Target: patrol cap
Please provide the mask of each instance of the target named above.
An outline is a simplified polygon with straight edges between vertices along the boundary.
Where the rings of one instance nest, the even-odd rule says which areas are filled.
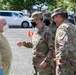
[[[45,12],[43,15],[43,17],[48,18],[52,17],[51,16],[51,12]]]
[[[37,18],[43,18],[42,12],[38,11],[33,13],[32,14],[30,20],[33,20]]]
[[[55,15],[63,13],[67,13],[67,10],[65,8],[61,7],[54,9],[52,14],[51,17],[55,16]]]

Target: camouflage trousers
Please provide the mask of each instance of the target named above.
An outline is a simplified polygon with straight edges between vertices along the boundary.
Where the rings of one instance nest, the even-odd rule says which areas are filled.
[[[34,66],[34,70],[33,75],[55,75],[55,69],[54,69],[49,66],[44,69],[39,68],[39,65],[32,65]]]
[[[76,75],[76,67],[70,66],[66,67],[68,66],[56,66],[56,75]]]
[[[56,69],[55,64],[55,63],[50,60],[50,62],[49,60],[45,69],[41,69],[39,66],[44,59],[42,56],[42,58],[40,57],[35,57],[37,58],[33,58],[32,63],[32,64],[34,68],[34,70],[33,75],[55,75],[56,74],[55,71],[55,67]],[[34,72],[35,72],[35,73],[34,74]]]

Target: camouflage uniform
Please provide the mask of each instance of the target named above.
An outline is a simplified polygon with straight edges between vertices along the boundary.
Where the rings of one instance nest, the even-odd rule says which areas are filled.
[[[45,13],[44,15],[44,19],[49,19],[50,20],[51,19],[49,26],[48,24],[49,29],[50,27],[54,35],[54,42],[55,40],[56,31],[58,27],[58,26],[55,25],[54,21],[52,21],[51,13]],[[56,63],[54,61],[54,66],[55,68],[53,68],[55,72],[52,74],[56,75],[55,71],[56,73],[55,69],[56,69]]]
[[[49,23],[48,27],[50,27],[53,32],[54,35],[54,37],[57,29],[57,26],[55,25],[52,19],[51,14],[50,12],[45,12],[43,15],[44,20],[50,20],[50,25]],[[46,25],[47,27],[46,23],[44,23]]]
[[[57,66],[57,71],[58,73],[55,75],[76,75],[75,73],[76,71],[76,34],[75,36],[76,31],[76,27],[66,20],[59,26],[59,28],[57,30],[56,34],[55,47],[56,53],[56,57],[57,59],[60,58],[62,59],[60,60],[62,63],[66,63],[62,66],[58,66],[60,67]]]
[[[66,9],[62,7],[58,7],[60,8],[54,9],[54,11],[52,15],[53,18],[56,23],[57,26],[59,26],[56,32],[55,43],[55,47],[56,61],[57,64],[56,69],[56,75],[76,75],[76,34],[75,36],[76,30],[76,26],[69,22],[68,20],[68,16],[66,15],[68,15]]]
[[[52,29],[52,30],[54,34],[54,37],[56,32],[56,31],[58,27],[56,25],[52,24],[51,23],[49,27]]]
[[[40,75],[56,75],[54,74],[55,70],[54,72],[55,68],[54,61],[53,62],[54,54],[54,36],[51,29],[48,27],[44,25],[37,31],[35,31],[32,37],[32,44],[30,43],[24,45],[28,45],[26,46],[31,47],[33,46],[33,64],[35,69],[37,73],[37,75],[39,74]],[[48,61],[46,62],[48,63],[46,68],[44,69],[39,68],[40,63],[44,60]]]

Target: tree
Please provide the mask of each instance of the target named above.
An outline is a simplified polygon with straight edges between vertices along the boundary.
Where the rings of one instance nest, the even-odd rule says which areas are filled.
[[[9,0],[9,6],[10,10],[21,10],[25,8],[25,2],[27,1],[23,0]]]
[[[70,5],[67,7],[73,9],[74,11],[76,11],[76,0],[67,0],[69,2]],[[70,6],[71,5],[71,6]]]
[[[0,9],[4,9],[5,10],[6,9],[6,10],[23,10],[23,9],[26,9],[30,11],[34,5],[37,5],[38,9],[41,10],[41,9],[45,5],[48,6],[48,10],[53,10],[54,8],[62,6],[67,8],[68,7],[70,9],[70,8],[73,8],[73,9],[76,7],[75,5],[76,4],[76,0],[0,0]],[[72,6],[69,6],[70,2]],[[69,1],[68,3],[67,1]],[[73,5],[74,5],[74,6]],[[73,7],[74,7],[74,8]]]
[[[4,9],[8,10],[6,9],[13,10],[20,10],[24,9],[31,10],[34,5],[38,5],[36,6],[40,7],[40,10],[43,6],[44,5],[50,6],[50,5],[54,8],[55,5],[56,7],[56,0],[7,0],[9,1],[5,0],[0,0],[0,4],[1,8],[0,9]],[[51,9],[52,9],[52,8],[51,7]]]
[[[6,0],[0,0],[0,9],[8,9],[8,1]]]

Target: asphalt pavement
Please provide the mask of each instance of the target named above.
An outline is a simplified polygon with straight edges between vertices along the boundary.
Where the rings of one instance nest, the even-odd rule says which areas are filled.
[[[31,36],[30,38],[27,34],[28,30],[32,30],[33,32],[33,29],[21,28],[9,28],[5,33],[8,40],[10,44],[12,50],[13,56],[12,67],[11,71],[11,75],[32,75],[32,70],[33,70],[31,62],[32,60],[32,49],[31,48],[27,48],[23,46],[22,47],[18,47],[17,44],[17,42],[22,41],[31,41]]]

